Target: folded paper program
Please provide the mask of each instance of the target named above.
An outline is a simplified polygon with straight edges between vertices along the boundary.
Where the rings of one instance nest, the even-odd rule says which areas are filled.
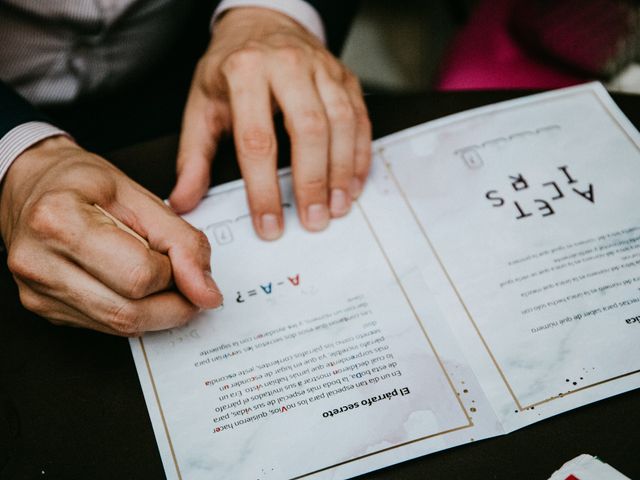
[[[445,448],[509,432],[548,417],[639,386],[640,296],[640,212],[628,206],[640,204],[640,137],[599,84],[590,84],[489,106],[437,120],[376,141],[370,183],[350,215],[334,221],[324,233],[310,234],[297,225],[293,207],[285,210],[288,229],[280,241],[268,243],[257,239],[249,222],[243,184],[237,181],[217,188],[187,220],[207,233],[215,244],[211,265],[228,302],[216,312],[204,312],[187,326],[130,341],[167,477],[187,479],[222,478],[346,478]],[[289,171],[280,172],[284,201],[293,205]]]

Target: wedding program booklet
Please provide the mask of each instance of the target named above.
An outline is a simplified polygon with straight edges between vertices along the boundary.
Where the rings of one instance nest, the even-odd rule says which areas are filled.
[[[365,190],[346,217],[334,220],[324,233],[307,233],[296,219],[289,172],[280,173],[287,229],[280,241],[261,242],[253,232],[242,181],[213,188],[200,206],[184,218],[207,234],[213,248],[212,269],[226,300],[222,309],[204,312],[184,328],[147,334],[130,342],[166,474],[171,479],[343,479],[436,451],[509,432],[548,417],[640,386],[640,168],[640,136],[599,84],[589,84],[483,107],[427,123],[375,141],[371,174]]]

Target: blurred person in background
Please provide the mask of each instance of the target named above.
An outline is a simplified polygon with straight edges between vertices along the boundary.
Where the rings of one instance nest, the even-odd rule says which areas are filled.
[[[631,84],[640,87],[640,4],[639,0],[480,0],[473,8],[466,24],[455,37],[442,64],[436,86],[440,90],[521,88],[540,89],[558,88],[596,79],[607,82],[615,88]]]

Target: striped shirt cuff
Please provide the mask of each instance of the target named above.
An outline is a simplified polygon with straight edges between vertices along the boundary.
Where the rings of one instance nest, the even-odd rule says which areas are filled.
[[[15,127],[0,138],[0,182],[13,162],[20,154],[33,145],[40,141],[52,136],[69,134],[47,123],[43,122],[32,121],[19,125]]]
[[[322,43],[326,45],[326,39],[324,27],[321,17],[314,7],[302,0],[223,0],[215,10],[211,24],[213,26],[218,17],[224,12],[230,9],[238,7],[259,7],[271,9],[287,15],[299,23],[318,38]]]

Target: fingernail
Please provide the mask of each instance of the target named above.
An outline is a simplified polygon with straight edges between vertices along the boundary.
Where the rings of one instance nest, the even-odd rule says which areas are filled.
[[[362,183],[357,177],[353,177],[350,182],[349,188],[349,192],[352,198],[353,199],[354,199],[358,198],[362,191]]]
[[[265,240],[274,240],[280,237],[281,233],[281,229],[279,220],[277,215],[269,213],[262,215],[260,223],[260,228],[262,236]]]
[[[329,219],[329,212],[327,206],[323,204],[313,204],[307,207],[307,212],[306,225],[309,230],[316,231],[323,230],[328,225]]]
[[[339,217],[345,215],[349,210],[350,206],[350,202],[348,197],[345,191],[341,189],[336,188],[331,190],[330,205],[330,212],[332,217]]]
[[[208,291],[214,293],[215,293],[221,296],[221,293],[217,285],[212,276],[212,274],[210,270],[205,270],[203,273],[205,283]]]
[[[224,307],[224,302],[221,302],[218,306],[212,309],[211,311],[216,312],[222,310]]]

